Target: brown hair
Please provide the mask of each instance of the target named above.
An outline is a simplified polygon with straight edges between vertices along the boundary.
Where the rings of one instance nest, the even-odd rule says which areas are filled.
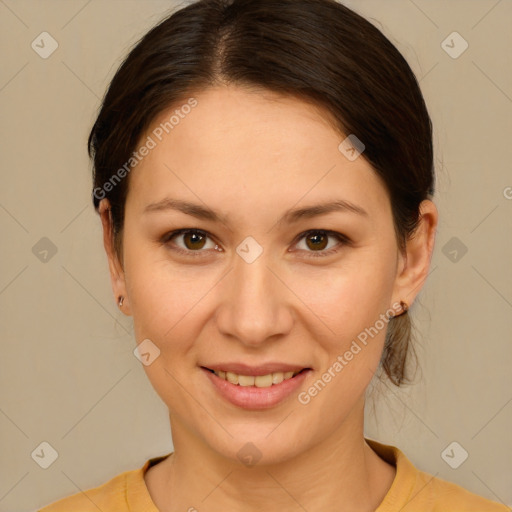
[[[171,14],[150,30],[129,53],[114,76],[103,100],[101,108],[88,139],[88,150],[94,166],[93,202],[96,209],[104,196],[111,202],[114,246],[122,262],[122,234],[128,178],[113,181],[116,171],[126,166],[140,139],[156,116],[165,110],[208,87],[229,83],[243,86],[260,87],[316,104],[333,120],[342,136],[353,134],[366,145],[362,156],[370,163],[389,193],[397,244],[401,251],[418,226],[420,202],[433,197],[435,177],[433,166],[432,124],[415,75],[399,51],[375,26],[353,11],[334,0],[199,0]],[[398,386],[408,379],[405,374],[407,355],[411,349],[411,322],[407,312],[389,321],[381,366],[392,382]]]

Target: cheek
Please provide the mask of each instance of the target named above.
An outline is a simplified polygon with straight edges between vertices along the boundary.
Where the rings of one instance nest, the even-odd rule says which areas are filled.
[[[324,325],[326,333],[330,333],[333,343],[341,348],[342,339],[345,342],[374,323],[389,309],[394,280],[394,262],[390,256],[385,260],[379,257],[380,250],[368,247],[368,249],[355,251],[337,265],[330,268],[319,268],[296,274],[294,281],[294,292]]]
[[[179,275],[159,253],[142,242],[137,243],[136,239],[127,233],[125,237],[125,279],[136,336],[138,343],[146,338],[153,340],[160,347],[167,338],[173,337],[181,319],[183,319],[193,306],[194,299],[197,294],[189,282]]]
[[[386,253],[370,248],[365,251],[361,250],[352,258],[347,257],[339,268],[312,274],[304,274],[297,281],[297,296],[306,297],[305,303],[320,321],[315,321],[312,333],[317,343],[317,353],[321,362],[319,381],[303,400],[314,399],[317,407],[337,410],[339,415],[343,415],[346,411],[365,390],[379,364],[389,323],[386,313],[390,306],[394,277],[394,261],[391,256],[385,260],[378,255]]]
[[[153,388],[172,413],[178,411],[181,416],[194,417],[194,404],[183,387],[190,370],[186,365],[194,348],[194,341],[199,338],[202,325],[200,317],[201,313],[201,299],[212,285],[205,287],[205,281],[200,279],[191,279],[169,264],[168,260],[155,256],[158,252],[136,243],[131,244],[128,237],[126,243],[125,271],[127,291],[129,296],[135,336],[137,344],[148,338],[157,348],[152,348],[151,363],[142,366]]]
[[[162,381],[162,389],[169,386],[169,376],[163,368],[167,369],[174,374],[189,371],[187,364],[195,361],[194,352],[199,350],[196,341],[200,339],[212,312],[212,297],[215,292],[215,285],[221,283],[219,272],[214,271],[206,266],[202,268],[185,267],[172,263],[165,253],[133,240],[127,237],[125,245],[126,249],[125,266],[126,283],[137,343],[149,338],[161,351],[155,363],[144,368],[148,376],[157,390],[161,387],[158,382]]]

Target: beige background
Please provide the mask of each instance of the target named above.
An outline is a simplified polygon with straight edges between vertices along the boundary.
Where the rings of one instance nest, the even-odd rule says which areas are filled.
[[[167,413],[133,354],[132,322],[119,312],[111,294],[98,217],[92,208],[90,166],[86,153],[86,139],[105,88],[129,48],[176,3],[160,0],[0,0],[0,36],[3,62],[0,72],[1,143],[0,227],[2,232],[0,275],[1,394],[0,399],[0,511],[31,511],[59,498],[101,484],[124,470],[139,468],[147,458],[172,451]],[[512,351],[512,142],[512,0],[353,0],[344,2],[376,24],[401,50],[420,80],[434,122],[438,181],[435,201],[441,216],[430,277],[411,312],[422,334],[418,348],[422,372],[415,386],[399,391],[391,387],[384,396],[376,395],[376,412],[368,407],[366,435],[400,447],[419,468],[512,507],[512,377],[510,366]],[[30,455],[44,440],[58,452],[58,459],[47,469],[42,469]],[[452,469],[440,455],[455,440],[470,454],[458,469]],[[470,44],[467,50],[456,59],[447,54],[441,43],[455,30]],[[58,49],[45,60],[30,45],[45,30],[58,42]],[[45,254],[45,237],[50,240],[58,252]],[[455,52],[462,41],[448,39]],[[461,457],[457,446],[453,457]]]

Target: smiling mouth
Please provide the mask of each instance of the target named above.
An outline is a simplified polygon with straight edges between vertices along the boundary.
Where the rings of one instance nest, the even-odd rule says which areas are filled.
[[[299,371],[279,372],[275,372],[264,375],[253,376],[237,374],[232,372],[228,372],[220,370],[213,370],[209,368],[202,367],[214,374],[221,379],[225,380],[234,385],[245,387],[251,387],[266,388],[280,384],[284,381],[289,380],[300,374],[310,370],[310,368],[304,368]]]

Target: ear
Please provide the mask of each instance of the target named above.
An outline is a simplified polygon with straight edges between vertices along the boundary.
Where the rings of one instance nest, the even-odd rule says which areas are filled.
[[[430,200],[424,200],[420,205],[420,219],[416,230],[406,244],[405,253],[399,253],[397,272],[393,294],[393,298],[395,302],[405,301],[410,307],[421,289],[428,275],[435,242],[436,229],[438,224],[438,212],[434,203]]]
[[[122,307],[120,307],[121,311],[127,315],[131,315],[129,301],[127,296],[124,269],[114,248],[114,242],[112,216],[110,205],[108,199],[102,199],[99,205],[99,212],[103,229],[103,241],[108,261],[112,290],[117,304],[120,296],[124,298]]]

